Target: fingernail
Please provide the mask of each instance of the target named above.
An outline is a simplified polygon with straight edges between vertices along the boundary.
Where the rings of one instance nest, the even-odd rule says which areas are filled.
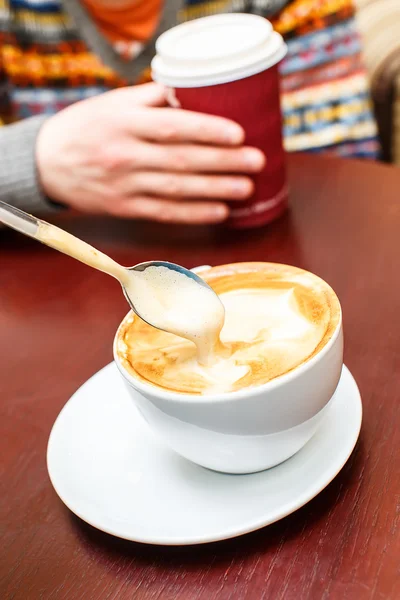
[[[219,220],[222,220],[228,217],[228,210],[227,206],[223,205],[215,205],[213,209],[213,213],[215,218]]]
[[[231,126],[226,130],[225,135],[225,139],[227,143],[234,144],[239,144],[243,142],[243,132],[241,128],[236,126]]]
[[[232,182],[231,186],[232,192],[242,197],[247,197],[250,193],[251,189],[251,185],[249,181],[237,180]]]
[[[265,163],[265,158],[261,151],[254,149],[246,149],[245,159],[248,166],[255,170],[261,170]]]

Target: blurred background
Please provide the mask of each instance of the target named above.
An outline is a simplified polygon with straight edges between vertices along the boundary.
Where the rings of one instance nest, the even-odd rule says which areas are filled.
[[[382,149],[382,159],[400,166],[400,0],[355,0],[358,11],[356,16],[363,41],[364,57],[368,71],[374,108],[377,121]]]

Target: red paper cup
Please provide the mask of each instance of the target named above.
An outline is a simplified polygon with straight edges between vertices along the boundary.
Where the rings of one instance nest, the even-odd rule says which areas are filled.
[[[232,202],[229,224],[239,228],[261,226],[278,218],[287,209],[288,193],[282,135],[282,121],[280,103],[278,65],[286,53],[286,47],[281,36],[272,30],[271,24],[265,19],[254,15],[238,14],[230,14],[209,17],[180,25],[162,35],[157,42],[157,54],[152,64],[153,78],[167,86],[170,104],[175,107],[226,117],[242,125],[246,134],[246,144],[259,148],[267,157],[266,168],[254,177],[255,191],[251,198],[243,202]]]

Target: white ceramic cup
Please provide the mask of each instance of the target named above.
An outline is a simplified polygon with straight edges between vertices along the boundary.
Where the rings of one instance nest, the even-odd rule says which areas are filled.
[[[292,371],[265,384],[229,393],[202,396],[170,392],[139,380],[126,370],[119,358],[117,350],[118,331],[114,341],[114,359],[132,399],[151,429],[159,435],[165,443],[183,457],[206,468],[227,473],[240,474],[256,472],[275,466],[297,453],[313,436],[327,411],[340,379],[343,363],[343,335],[341,316],[331,338],[318,354]]]

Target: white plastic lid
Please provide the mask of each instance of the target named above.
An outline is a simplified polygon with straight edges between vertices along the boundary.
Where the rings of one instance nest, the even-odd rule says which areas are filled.
[[[156,44],[157,55],[152,62],[152,73],[155,80],[171,87],[195,87],[219,84],[245,78],[265,70],[279,62],[285,56],[287,48],[280,34],[273,31],[271,23],[262,17],[249,14],[234,13],[213,16],[191,21],[178,26],[162,34]]]

